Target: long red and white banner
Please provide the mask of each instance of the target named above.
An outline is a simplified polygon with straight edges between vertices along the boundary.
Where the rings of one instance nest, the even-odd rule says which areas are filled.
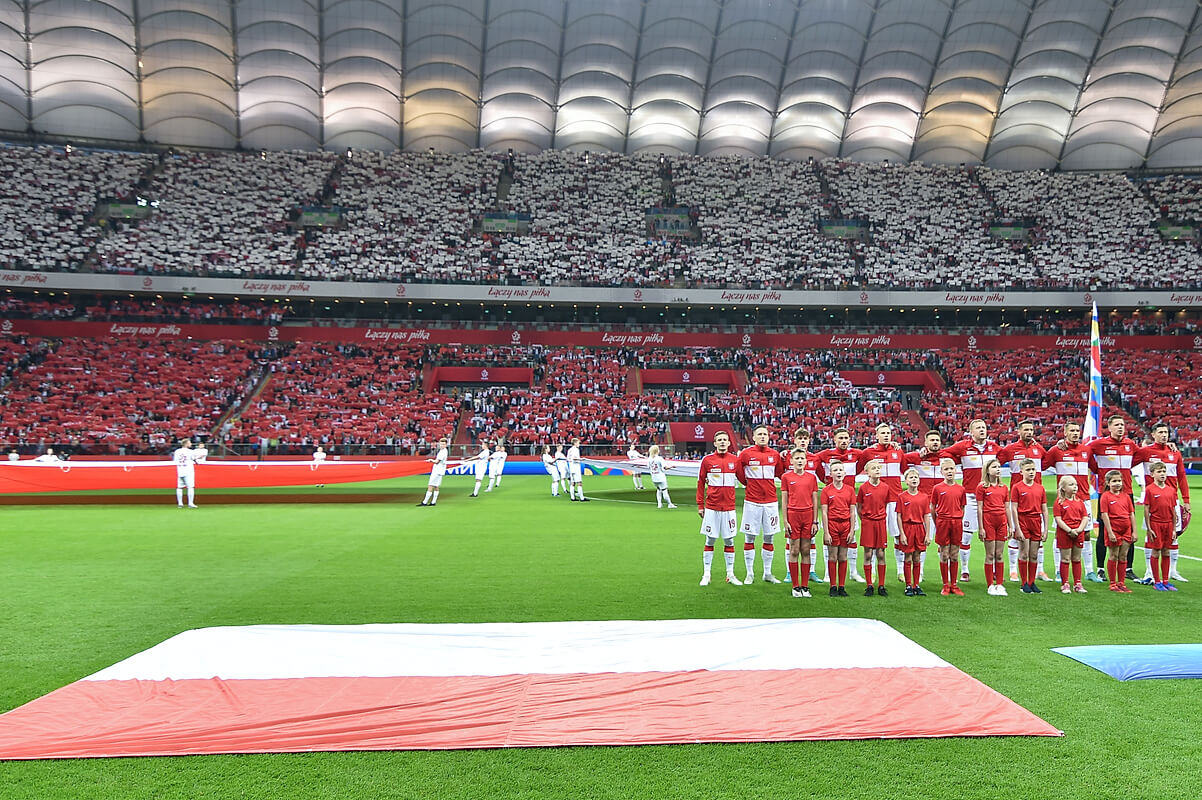
[[[1007,735],[1059,736],[1057,729],[879,621],[859,619],[699,620],[462,624],[302,625],[210,628],[190,631],[0,716],[0,759],[25,759],[187,754],[650,744]]]
[[[9,318],[0,320],[0,334],[51,337],[76,337],[141,341],[192,339],[211,340],[346,342],[360,344],[387,343],[425,345],[453,344],[663,348],[692,348],[705,347],[765,349],[780,348],[867,351],[898,349],[958,349],[1004,351],[1032,348],[1088,352],[1090,336],[988,335],[916,335],[885,333],[846,334],[726,333],[688,333],[636,327],[619,330],[554,329],[530,327],[492,328],[436,327],[335,327],[288,325],[275,326],[215,324],[63,321]],[[1103,336],[1103,345],[1110,350],[1202,350],[1202,335],[1170,335],[1162,336]],[[465,380],[489,382],[477,376]]]
[[[429,473],[430,463],[422,460],[328,461],[320,463],[309,461],[216,461],[200,462],[195,465],[195,485],[203,489],[294,486],[370,481]],[[0,462],[0,494],[105,490],[173,488],[177,485],[176,467],[172,461],[73,461],[39,463],[32,461]]]

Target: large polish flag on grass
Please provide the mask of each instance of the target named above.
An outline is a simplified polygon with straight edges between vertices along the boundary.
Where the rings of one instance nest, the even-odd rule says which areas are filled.
[[[25,759],[149,755],[646,744],[1005,735],[1060,735],[1054,727],[879,621],[861,619],[703,620],[470,624],[272,625],[194,629],[0,716],[0,759]]]

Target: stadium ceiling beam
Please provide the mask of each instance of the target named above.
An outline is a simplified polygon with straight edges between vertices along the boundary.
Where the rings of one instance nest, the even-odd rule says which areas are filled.
[[[1156,120],[1146,146],[1141,163],[1141,168],[1146,169],[1157,133],[1161,129],[1160,121],[1165,109],[1165,103],[1171,89],[1174,84],[1177,70],[1195,32],[1199,30],[1199,24],[1202,19],[1202,3],[1198,3],[1195,7],[1190,23],[1183,32],[1182,40],[1173,63],[1173,71],[1166,82],[1160,103],[1157,108]]]
[[[873,32],[877,15],[883,0],[873,0],[872,9],[868,25],[864,34],[861,49],[857,59],[855,73],[850,87],[850,92],[847,109],[844,113],[843,127],[840,136],[839,142],[838,157],[844,157],[846,138],[852,110],[859,85],[860,77],[869,42]]]
[[[26,0],[22,3],[24,46],[25,59],[24,66],[25,70],[26,122],[27,130],[32,131],[33,118],[32,67],[31,5],[34,0]]]
[[[323,151],[326,145],[326,90],[325,71],[326,67],[325,48],[325,0],[316,0],[317,22],[317,32],[316,30],[318,52],[317,63],[318,94],[318,141]]]
[[[998,121],[1003,108],[1004,102],[1013,84],[1013,74],[1033,17],[1036,0],[1028,0],[1028,12],[1010,59],[1006,79],[994,111],[986,141],[986,145],[982,162],[987,165],[991,154],[993,139]]]
[[[650,0],[643,0],[640,4],[640,10],[637,28],[637,35],[629,85],[628,100],[625,110],[626,116],[626,123],[622,146],[624,153],[629,153],[630,147],[630,129],[633,112],[634,95],[638,84],[640,60],[642,55],[643,38],[648,4]]]
[[[698,123],[694,148],[694,155],[699,155],[702,134],[708,109],[707,109],[719,37],[722,32],[723,19],[727,0],[718,0],[718,13],[711,38],[711,46],[708,61],[706,67],[706,75],[701,98]]]
[[[240,94],[242,89],[241,78],[241,67],[239,49],[237,3],[231,1],[228,5],[230,26],[231,55],[234,71],[234,97],[235,147],[238,151],[242,149],[242,107]]]
[[[476,148],[479,149],[482,145],[482,136],[484,93],[484,87],[489,37],[488,33],[491,10],[491,0],[484,0],[484,4],[482,16],[483,23],[481,37],[477,96],[476,101],[477,105]]]
[[[560,24],[560,31],[555,80],[555,99],[553,109],[553,119],[550,143],[550,149],[556,149],[557,134],[559,129],[559,116],[561,107],[562,87],[566,38],[566,30],[569,19],[569,11],[571,0],[564,0]]]
[[[405,92],[408,73],[408,59],[409,49],[407,41],[409,14],[409,0],[402,0],[401,9],[401,26],[399,39],[401,47],[400,72],[399,76],[397,145],[399,150],[403,151],[405,146],[405,114],[407,98]]]
[[[1073,108],[1068,121],[1068,128],[1064,135],[1056,162],[1056,168],[1059,169],[1066,152],[1068,142],[1072,135],[1075,119],[1080,110],[1081,99],[1088,87],[1091,75],[1104,39],[1109,29],[1117,0],[1110,0],[1105,18],[1100,28],[1089,60],[1087,64],[1085,74],[1078,89]]]
[[[929,101],[936,74],[940,65],[944,48],[957,8],[958,0],[951,0],[951,7],[947,14],[938,46],[933,60],[929,79],[923,97],[924,104]],[[913,162],[917,148],[917,141],[924,117],[926,113],[926,108],[918,115],[907,162]]]
[[[772,114],[773,120],[773,126],[767,141],[767,155],[771,156],[778,129],[776,123],[781,112],[781,104],[783,100],[783,93],[789,65],[791,61],[798,26],[801,16],[801,0],[796,0],[787,44],[776,89],[776,98]]]

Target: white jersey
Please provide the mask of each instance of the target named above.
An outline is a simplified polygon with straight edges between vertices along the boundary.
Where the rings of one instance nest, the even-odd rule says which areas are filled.
[[[653,483],[658,484],[667,484],[666,468],[662,457],[657,455],[650,458],[648,462],[648,468]]]
[[[542,460],[544,467],[548,474],[554,477],[558,476],[558,469],[556,465],[554,456],[550,453],[542,454]]]
[[[487,446],[483,446],[481,452],[473,459],[474,463],[474,470],[476,475],[481,477],[485,475],[489,461],[491,456],[491,452]]]
[[[638,451],[636,447],[631,447],[627,452],[627,456],[628,460],[635,461],[642,459],[644,457]]]
[[[443,447],[438,450],[431,469],[431,476],[437,476],[441,477],[446,472],[449,455],[448,448]]]
[[[207,454],[207,450],[197,450],[190,447],[180,447],[175,450],[172,457],[172,460],[176,467],[178,477],[193,477],[195,473],[195,463],[202,461]]]
[[[561,450],[555,454],[555,464],[557,471],[561,478],[566,479],[568,475],[568,470],[569,464],[567,456]]]
[[[56,463],[62,460],[55,454],[42,454],[33,459],[34,462],[41,463]]]
[[[327,457],[327,453],[323,450],[321,451],[315,451],[313,454],[313,461],[318,464],[323,463]]]
[[[507,456],[507,452],[503,450],[493,451],[489,459],[489,475],[502,475]]]
[[[20,455],[16,452],[10,452],[8,455],[8,461],[16,461],[20,460]]]

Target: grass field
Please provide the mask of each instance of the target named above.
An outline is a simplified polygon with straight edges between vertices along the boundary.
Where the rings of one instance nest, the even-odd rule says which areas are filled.
[[[860,616],[880,619],[1065,731],[1060,739],[1007,738],[421,752],[191,757],[0,763],[0,798],[637,798],[793,797],[906,798],[1202,797],[1202,681],[1119,682],[1049,651],[1059,645],[1202,641],[1202,562],[1182,558],[1181,570],[1191,582],[1174,595],[1137,587],[1133,595],[1115,596],[1094,583],[1086,596],[985,596],[978,547],[966,598],[865,598],[793,600],[784,585],[698,587],[701,546],[689,479],[673,482],[677,511],[656,511],[652,492],[635,493],[625,477],[591,478],[586,485],[598,502],[579,504],[547,496],[545,478],[507,477],[499,491],[469,500],[470,478],[448,476],[438,508],[419,509],[422,478],[389,482],[396,503],[213,505],[181,512],[168,491],[161,506],[7,507],[0,513],[0,710],[8,710],[190,628],[267,623],[461,622],[738,617]],[[1183,539],[1183,554],[1199,557],[1202,524]],[[928,591],[939,578],[928,568]]]

